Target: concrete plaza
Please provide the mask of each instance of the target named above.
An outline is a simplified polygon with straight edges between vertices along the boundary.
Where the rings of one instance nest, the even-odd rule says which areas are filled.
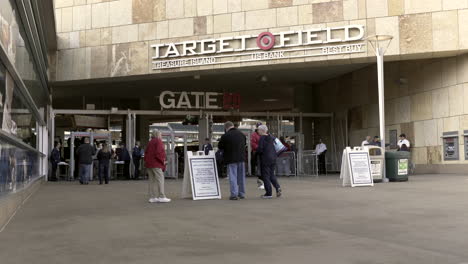
[[[468,176],[438,175],[411,176],[410,182],[379,184],[372,188],[342,188],[336,175],[318,178],[280,179],[284,190],[284,197],[270,200],[261,200],[254,179],[249,178],[247,199],[240,201],[228,201],[228,180],[222,179],[224,200],[196,201],[180,199],[181,181],[167,181],[167,192],[174,202],[167,204],[148,204],[146,194],[147,186],[145,181],[131,182],[113,182],[109,185],[96,185],[82,186],[71,182],[46,183],[27,201],[0,235],[0,264],[22,263],[46,264],[169,263],[179,264],[244,263],[318,263],[349,264],[434,263],[453,264],[468,263]]]

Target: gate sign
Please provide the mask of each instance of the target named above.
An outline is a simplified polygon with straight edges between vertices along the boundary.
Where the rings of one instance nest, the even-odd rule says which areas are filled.
[[[228,93],[206,92],[184,92],[177,93],[170,91],[163,91],[159,97],[159,101],[161,108],[166,109],[223,109],[227,110],[232,109],[240,109],[240,103],[241,101],[239,93]],[[224,104],[220,105],[221,97]]]
[[[299,58],[330,55],[356,53],[365,52],[365,44],[363,40],[365,34],[363,25],[348,25],[338,27],[314,28],[296,31],[288,31],[276,33],[267,32],[263,32],[257,35],[248,35],[225,37],[214,39],[194,40],[175,43],[159,44],[155,44],[151,45],[152,70],[208,65],[236,63],[266,60],[274,60],[292,58]]]

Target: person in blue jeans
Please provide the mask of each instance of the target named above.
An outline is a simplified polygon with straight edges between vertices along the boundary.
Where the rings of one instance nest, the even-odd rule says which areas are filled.
[[[92,167],[93,161],[93,155],[95,155],[96,151],[95,147],[90,144],[90,140],[89,138],[85,138],[84,140],[84,144],[80,145],[76,151],[76,154],[79,161],[79,167],[80,183],[83,184],[89,184],[90,175]]]
[[[223,151],[223,160],[226,165],[227,163],[227,170],[230,183],[230,200],[237,200],[245,198],[245,167],[246,145],[246,136],[241,131],[237,129],[231,121],[229,121],[224,124],[225,134],[221,138],[217,148]]]

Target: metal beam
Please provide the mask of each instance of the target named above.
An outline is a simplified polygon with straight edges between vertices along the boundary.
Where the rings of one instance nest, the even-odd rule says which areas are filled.
[[[325,118],[334,116],[332,113],[304,113],[282,112],[241,112],[219,111],[206,111],[202,112],[198,111],[180,111],[138,110],[120,110],[116,111],[106,110],[93,110],[71,109],[53,109],[54,114],[66,114],[71,115],[75,114],[86,115],[127,115],[129,112],[138,115],[165,116],[182,116],[189,115],[198,116],[201,114],[208,114],[214,116],[225,116],[248,117],[268,117],[272,115],[280,115],[284,117],[323,117]]]

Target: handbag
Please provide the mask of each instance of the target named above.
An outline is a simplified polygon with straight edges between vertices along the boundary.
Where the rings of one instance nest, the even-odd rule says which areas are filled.
[[[283,144],[278,138],[275,138],[274,140],[274,144],[275,150],[278,156],[282,153],[286,151],[287,151],[287,149]]]

